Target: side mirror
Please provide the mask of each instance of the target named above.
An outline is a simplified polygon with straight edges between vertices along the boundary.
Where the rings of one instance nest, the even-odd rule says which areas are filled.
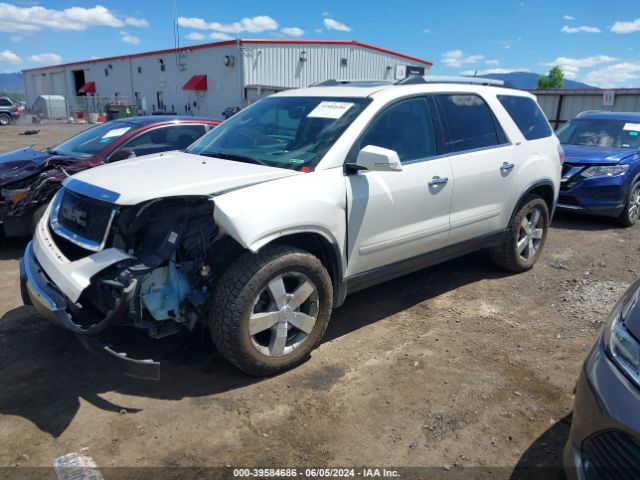
[[[393,150],[388,149],[371,145],[368,145],[361,149],[356,160],[356,168],[359,170],[378,171],[385,172],[393,172],[402,171],[402,166],[397,152]]]
[[[136,156],[134,151],[129,149],[120,149],[116,151],[109,157],[108,161],[109,163],[127,159],[131,158]]]

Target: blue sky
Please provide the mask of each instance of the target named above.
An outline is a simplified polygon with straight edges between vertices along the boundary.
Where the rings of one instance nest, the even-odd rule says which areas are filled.
[[[185,45],[238,37],[249,38],[345,39],[362,41],[430,60],[435,64],[431,73],[445,75],[479,71],[479,73],[514,71],[546,72],[554,64],[561,65],[567,77],[600,86],[640,87],[640,0],[617,0],[606,2],[587,0],[538,1],[406,0],[391,2],[387,0],[349,1],[343,0],[291,1],[223,0],[195,1],[177,0],[181,42]],[[35,66],[173,47],[172,0],[87,0],[61,1],[15,0],[0,2],[0,71],[15,71]]]

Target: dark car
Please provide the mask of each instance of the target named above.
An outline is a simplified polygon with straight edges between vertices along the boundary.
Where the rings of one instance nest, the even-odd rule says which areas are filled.
[[[135,117],[115,120],[90,128],[54,147],[41,151],[28,147],[0,154],[0,220],[6,237],[30,235],[37,221],[62,181],[68,176],[103,164],[134,157],[172,150],[184,149],[220,122],[212,120],[189,117]]]
[[[21,106],[14,102],[8,97],[0,97],[0,125],[8,125],[19,118],[22,110]]]
[[[571,212],[614,217],[624,226],[633,226],[640,216],[640,113],[608,112],[596,112],[584,112],[560,128],[557,133],[565,152],[565,157],[558,209]]]
[[[564,451],[565,470],[569,479],[640,479],[640,280],[629,288],[614,308],[601,334],[583,366],[576,388],[575,403],[570,436]]]

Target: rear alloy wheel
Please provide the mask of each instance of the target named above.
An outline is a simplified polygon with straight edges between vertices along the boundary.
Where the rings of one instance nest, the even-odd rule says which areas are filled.
[[[546,202],[541,198],[530,194],[524,199],[509,226],[503,244],[491,251],[491,257],[494,263],[507,270],[515,272],[523,272],[533,267],[540,255],[545,242],[549,226],[549,212]]]
[[[276,245],[264,248],[258,255],[247,252],[232,264],[224,273],[217,286],[210,315],[210,329],[214,343],[222,355],[243,371],[252,375],[270,375],[289,369],[304,361],[319,343],[328,324],[332,306],[333,291],[330,277],[320,260],[307,252],[290,246]]]
[[[621,224],[626,227],[630,227],[636,224],[640,216],[640,181],[631,187],[624,209],[619,218]]]
[[[5,126],[10,124],[11,122],[11,118],[9,115],[5,114],[0,114],[0,125]]]

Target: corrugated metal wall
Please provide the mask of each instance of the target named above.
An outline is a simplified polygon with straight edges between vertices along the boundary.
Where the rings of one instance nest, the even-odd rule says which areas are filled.
[[[534,90],[530,92],[537,96],[538,102],[554,128],[571,119],[581,112],[589,110],[640,112],[640,89],[619,89],[614,91],[614,106],[604,105],[604,91],[600,90],[595,91],[587,90],[567,90],[561,91],[557,90],[547,91]],[[558,113],[558,107],[561,101],[561,107]]]
[[[302,44],[294,45],[244,44],[242,48],[245,86],[255,85],[274,86],[291,88],[304,87],[316,82],[330,79],[393,80],[395,76],[395,66],[400,65],[425,66],[425,73],[428,73],[428,66],[403,58],[353,45],[322,45]],[[342,63],[346,58],[346,66]]]

